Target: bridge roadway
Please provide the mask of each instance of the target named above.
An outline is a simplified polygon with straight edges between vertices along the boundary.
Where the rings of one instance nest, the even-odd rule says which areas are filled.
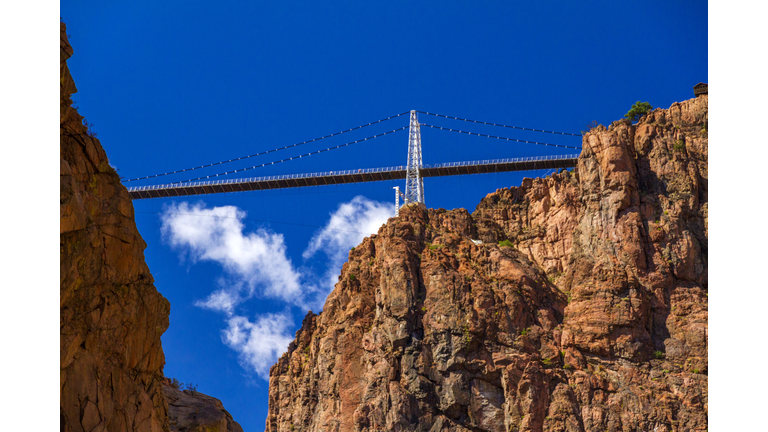
[[[158,198],[247,191],[354,183],[404,179],[406,175],[406,166],[299,174],[236,179],[187,182],[149,186],[129,187],[128,192],[132,199]],[[420,173],[421,177],[430,177],[547,169],[570,168],[576,166],[578,155],[559,155],[550,156],[447,163],[421,166]]]

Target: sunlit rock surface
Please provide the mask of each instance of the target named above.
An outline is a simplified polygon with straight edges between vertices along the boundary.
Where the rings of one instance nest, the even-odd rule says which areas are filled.
[[[521,186],[498,190],[483,198],[472,215],[464,210],[431,210],[412,204],[352,251],[320,315],[309,312],[287,352],[271,370],[267,431],[684,431],[707,430],[707,95],[648,113],[636,126],[622,120],[586,133],[577,169],[542,179],[524,179]]]

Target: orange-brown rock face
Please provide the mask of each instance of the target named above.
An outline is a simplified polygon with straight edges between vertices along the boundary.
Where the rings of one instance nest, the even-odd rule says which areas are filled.
[[[136,229],[132,203],[98,140],[90,136],[69,96],[77,91],[65,62],[72,54],[63,22],[61,26],[60,197],[60,349],[60,414],[62,431],[168,431],[168,406],[162,392],[164,358],[160,338],[169,325],[170,303],[153,287],[153,279],[144,260],[143,251],[146,245]]]
[[[583,138],[583,150],[576,170],[542,179],[525,179],[520,187],[500,190],[483,199],[473,214],[460,210],[430,210],[413,204],[353,250],[321,315],[308,314],[293,343],[271,371],[267,431],[375,431],[379,430],[460,431],[686,431],[707,430],[707,95],[647,114],[636,126],[623,121],[594,129]]]

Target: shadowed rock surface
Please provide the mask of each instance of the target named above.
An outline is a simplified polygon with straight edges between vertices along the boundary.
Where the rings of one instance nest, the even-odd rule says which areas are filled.
[[[175,432],[243,432],[242,427],[234,421],[230,413],[225,410],[220,400],[195,391],[187,390],[180,390],[164,384],[163,392],[169,405],[169,415],[170,431]]]
[[[60,38],[60,352],[60,431],[65,432],[127,432],[131,431],[156,432],[173,430],[242,432],[217,399],[195,392],[194,397],[172,395],[170,407],[163,393],[163,368],[165,361],[160,338],[169,325],[170,304],[155,288],[143,254],[146,244],[137,231],[132,202],[118,175],[110,165],[101,144],[83,123],[83,118],[72,105],[71,95],[77,91],[66,63],[73,52],[67,38],[65,25],[61,23]],[[170,419],[186,419],[177,423],[188,425],[190,408],[206,413],[201,424],[208,429],[174,429]],[[217,413],[224,417],[223,423]]]
[[[542,179],[524,179],[521,186],[498,190],[482,200],[472,214],[464,210],[431,210],[412,204],[352,251],[321,314],[308,313],[290,348],[271,369],[267,431],[705,431],[707,423],[707,95],[646,114],[635,126],[624,120],[586,133],[577,169]]]

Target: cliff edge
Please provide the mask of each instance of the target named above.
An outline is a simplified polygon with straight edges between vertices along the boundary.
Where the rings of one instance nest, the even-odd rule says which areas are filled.
[[[71,95],[77,91],[66,62],[73,52],[67,38],[65,24],[61,23],[60,36],[60,431],[65,432],[109,431],[114,432],[205,431],[242,432],[241,428],[224,409],[219,400],[198,392],[183,392],[167,386],[162,372],[165,361],[160,337],[169,325],[170,304],[155,288],[143,254],[146,244],[137,231],[131,199],[98,140],[72,105]]]
[[[155,288],[143,254],[146,245],[136,229],[132,202],[99,142],[82,122],[83,118],[72,105],[71,95],[77,91],[65,61],[74,53],[67,39],[65,23],[61,23],[60,40],[60,248],[60,414],[62,431],[168,431],[168,406],[162,392],[164,358],[160,338],[169,325],[170,304]]]
[[[337,284],[319,315],[309,312],[289,349],[271,369],[267,431],[684,431],[707,430],[707,134],[707,95],[647,113],[635,126],[625,120],[596,128],[585,135],[577,169],[538,179],[524,179],[521,186],[498,190],[483,199],[472,214],[464,210],[433,210],[412,204],[350,252]]]

